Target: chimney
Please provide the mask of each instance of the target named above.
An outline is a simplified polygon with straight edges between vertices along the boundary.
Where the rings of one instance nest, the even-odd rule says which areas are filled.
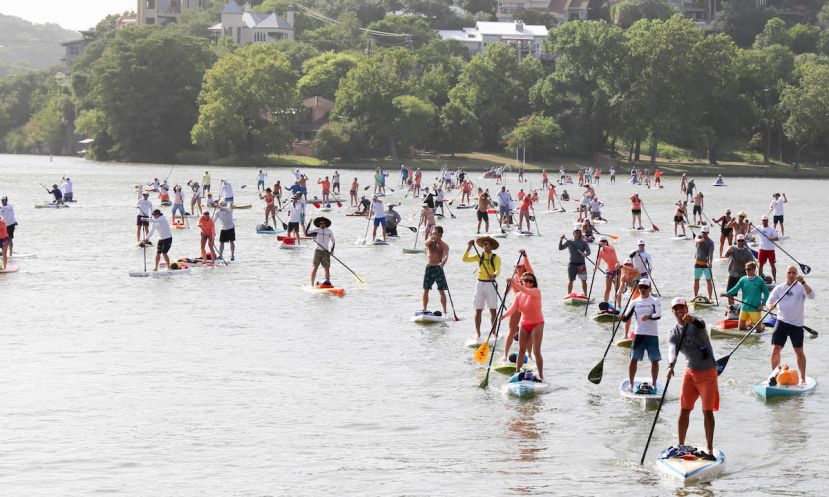
[[[522,20],[516,20],[515,23],[515,27],[516,31],[523,31],[524,24]]]
[[[295,8],[293,4],[289,4],[287,7],[287,22],[293,29],[294,25],[294,14],[295,16],[294,10]]]
[[[246,0],[245,2],[244,9],[245,12],[250,12],[251,10],[251,5],[250,0]]]

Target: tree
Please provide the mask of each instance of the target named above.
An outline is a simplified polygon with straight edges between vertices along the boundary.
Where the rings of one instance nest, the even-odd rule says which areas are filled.
[[[17,75],[7,76],[0,78],[0,151],[6,151],[15,152],[19,149],[24,149],[22,134],[18,133],[12,141],[15,145],[10,148],[4,148],[4,137],[25,124],[36,110],[33,100],[33,95],[45,92],[49,83],[50,75],[45,72],[29,72]]]
[[[401,16],[388,14],[382,19],[369,24],[368,29],[392,33],[408,34],[412,36],[407,39],[402,39],[395,41],[402,45],[410,43],[412,48],[419,48],[421,47],[437,36],[431,28],[423,19],[413,16]]]
[[[359,49],[363,42],[362,32],[360,30],[361,25],[358,16],[353,12],[346,12],[339,16],[338,21],[342,24],[327,24],[319,28],[305,31],[303,39],[320,51],[329,51],[350,50]]]
[[[480,129],[478,119],[474,113],[459,102],[449,102],[443,107],[440,117],[440,143],[442,148],[450,152],[454,158],[455,152],[460,152],[470,150],[475,147],[480,137]]]
[[[757,49],[761,49],[773,45],[780,45],[789,47],[792,41],[789,33],[783,20],[777,17],[768,20],[762,32],[757,35],[753,47]]]
[[[299,73],[305,61],[309,60],[321,54],[313,45],[302,41],[288,40],[281,40],[272,44],[274,48],[283,53],[289,61],[293,70]]]
[[[397,140],[400,145],[407,148],[424,145],[425,140],[435,123],[436,109],[431,103],[412,95],[401,95],[391,100],[395,115],[392,123]]]
[[[73,109],[70,97],[63,92],[53,81],[50,85],[48,92],[40,98],[41,102],[38,109],[32,116],[23,128],[26,149],[56,155],[64,152],[64,141],[67,125],[74,118]]]
[[[737,45],[741,47],[750,47],[758,34],[762,31],[766,23],[773,15],[770,8],[763,6],[758,6],[757,0],[727,0],[722,4],[722,9],[716,16],[713,24],[714,30],[731,36]]]
[[[819,27],[812,25],[800,24],[796,24],[788,30],[788,35],[791,41],[790,48],[795,54],[810,53],[816,52],[820,38],[821,30]]]
[[[619,93],[619,84],[623,74],[623,61],[626,55],[622,30],[600,21],[585,21],[576,23],[566,23],[559,28],[550,31],[546,51],[557,54],[554,72],[536,83],[530,92],[534,106],[544,108],[546,114],[554,116],[563,129],[565,147],[568,151],[580,154],[588,154],[601,150],[605,143],[608,131],[613,127],[613,103]]]
[[[303,75],[297,84],[301,98],[320,96],[333,100],[340,81],[344,76],[364,58],[360,53],[327,52],[308,60],[303,65]]]
[[[623,0],[611,8],[611,12],[614,24],[624,29],[627,29],[640,19],[657,19],[666,20],[677,13],[676,9],[665,0]]]
[[[365,157],[369,157],[371,153],[371,148],[364,134],[357,124],[353,122],[334,121],[320,130],[315,136],[313,143],[314,152],[317,157],[324,160],[332,160],[339,158],[345,161],[351,161]]]
[[[805,62],[798,67],[799,79],[795,82],[786,86],[781,95],[780,107],[785,116],[785,121],[783,126],[786,137],[793,141],[796,146],[795,168],[799,168],[801,151],[821,138],[825,138],[829,133],[829,122],[826,118],[829,113],[829,66],[820,63],[810,62]]]
[[[472,13],[482,12],[487,14],[494,15],[497,8],[497,2],[494,0],[461,0],[456,3],[466,11]]]
[[[558,147],[561,130],[554,118],[537,114],[533,114],[520,119],[514,129],[508,133],[504,135],[503,139],[509,150],[516,151],[522,148],[528,149],[535,154],[541,154],[553,151]]]
[[[89,104],[101,112],[103,131],[115,142],[109,153],[113,158],[130,161],[172,161],[175,153],[190,146],[189,131],[195,122],[197,113],[196,100],[204,73],[215,59],[205,40],[174,31],[150,26],[119,30],[114,39],[105,48],[100,58],[91,65]]]
[[[558,23],[557,18],[550,12],[533,9],[526,9],[520,8],[513,11],[512,15],[513,19],[519,20],[523,21],[526,25],[542,25],[548,27],[555,27]]]
[[[298,77],[286,55],[272,44],[255,44],[245,46],[219,60],[205,75],[203,88],[199,98],[199,117],[191,133],[193,143],[212,152],[214,156],[238,155],[244,157],[256,157],[270,153],[284,153],[293,141],[290,126],[295,111],[300,105],[296,85]]]

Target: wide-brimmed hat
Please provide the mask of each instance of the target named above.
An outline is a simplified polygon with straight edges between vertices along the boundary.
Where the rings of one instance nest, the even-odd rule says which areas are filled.
[[[499,246],[499,242],[493,238],[489,236],[485,236],[485,237],[478,238],[476,242],[478,246],[479,246],[483,247],[483,243],[485,242],[489,242],[493,250],[497,249]]]
[[[331,222],[328,218],[322,217],[318,217],[313,220],[313,222],[314,226],[319,228],[321,223],[325,222],[327,228],[331,226]]]

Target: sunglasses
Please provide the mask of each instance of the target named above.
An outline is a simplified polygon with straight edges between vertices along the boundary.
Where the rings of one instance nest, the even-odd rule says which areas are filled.
[[[638,288],[641,289],[649,289],[652,287],[645,285],[639,285]]]

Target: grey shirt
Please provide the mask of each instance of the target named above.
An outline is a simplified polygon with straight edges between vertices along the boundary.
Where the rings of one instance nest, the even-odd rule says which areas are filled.
[[[710,265],[713,260],[713,255],[715,247],[714,241],[709,238],[704,240],[700,239],[696,241],[696,261],[701,261],[706,263]]]
[[[730,253],[730,258],[728,270],[729,272],[729,276],[738,278],[746,275],[745,265],[749,262],[755,260],[750,248],[746,246],[742,249],[738,249],[737,245],[728,249],[727,254]]]
[[[591,253],[589,245],[584,239],[576,239],[572,240],[560,240],[559,246],[559,250],[569,249],[569,263],[582,265],[585,264],[585,259],[583,254],[588,255]]]
[[[695,317],[693,322],[683,326],[678,324],[671,330],[669,338],[669,362],[672,363],[676,360],[679,342],[684,332],[680,351],[686,356],[686,368],[697,371],[703,371],[708,370],[716,366],[712,347],[706,329],[705,321]]]

